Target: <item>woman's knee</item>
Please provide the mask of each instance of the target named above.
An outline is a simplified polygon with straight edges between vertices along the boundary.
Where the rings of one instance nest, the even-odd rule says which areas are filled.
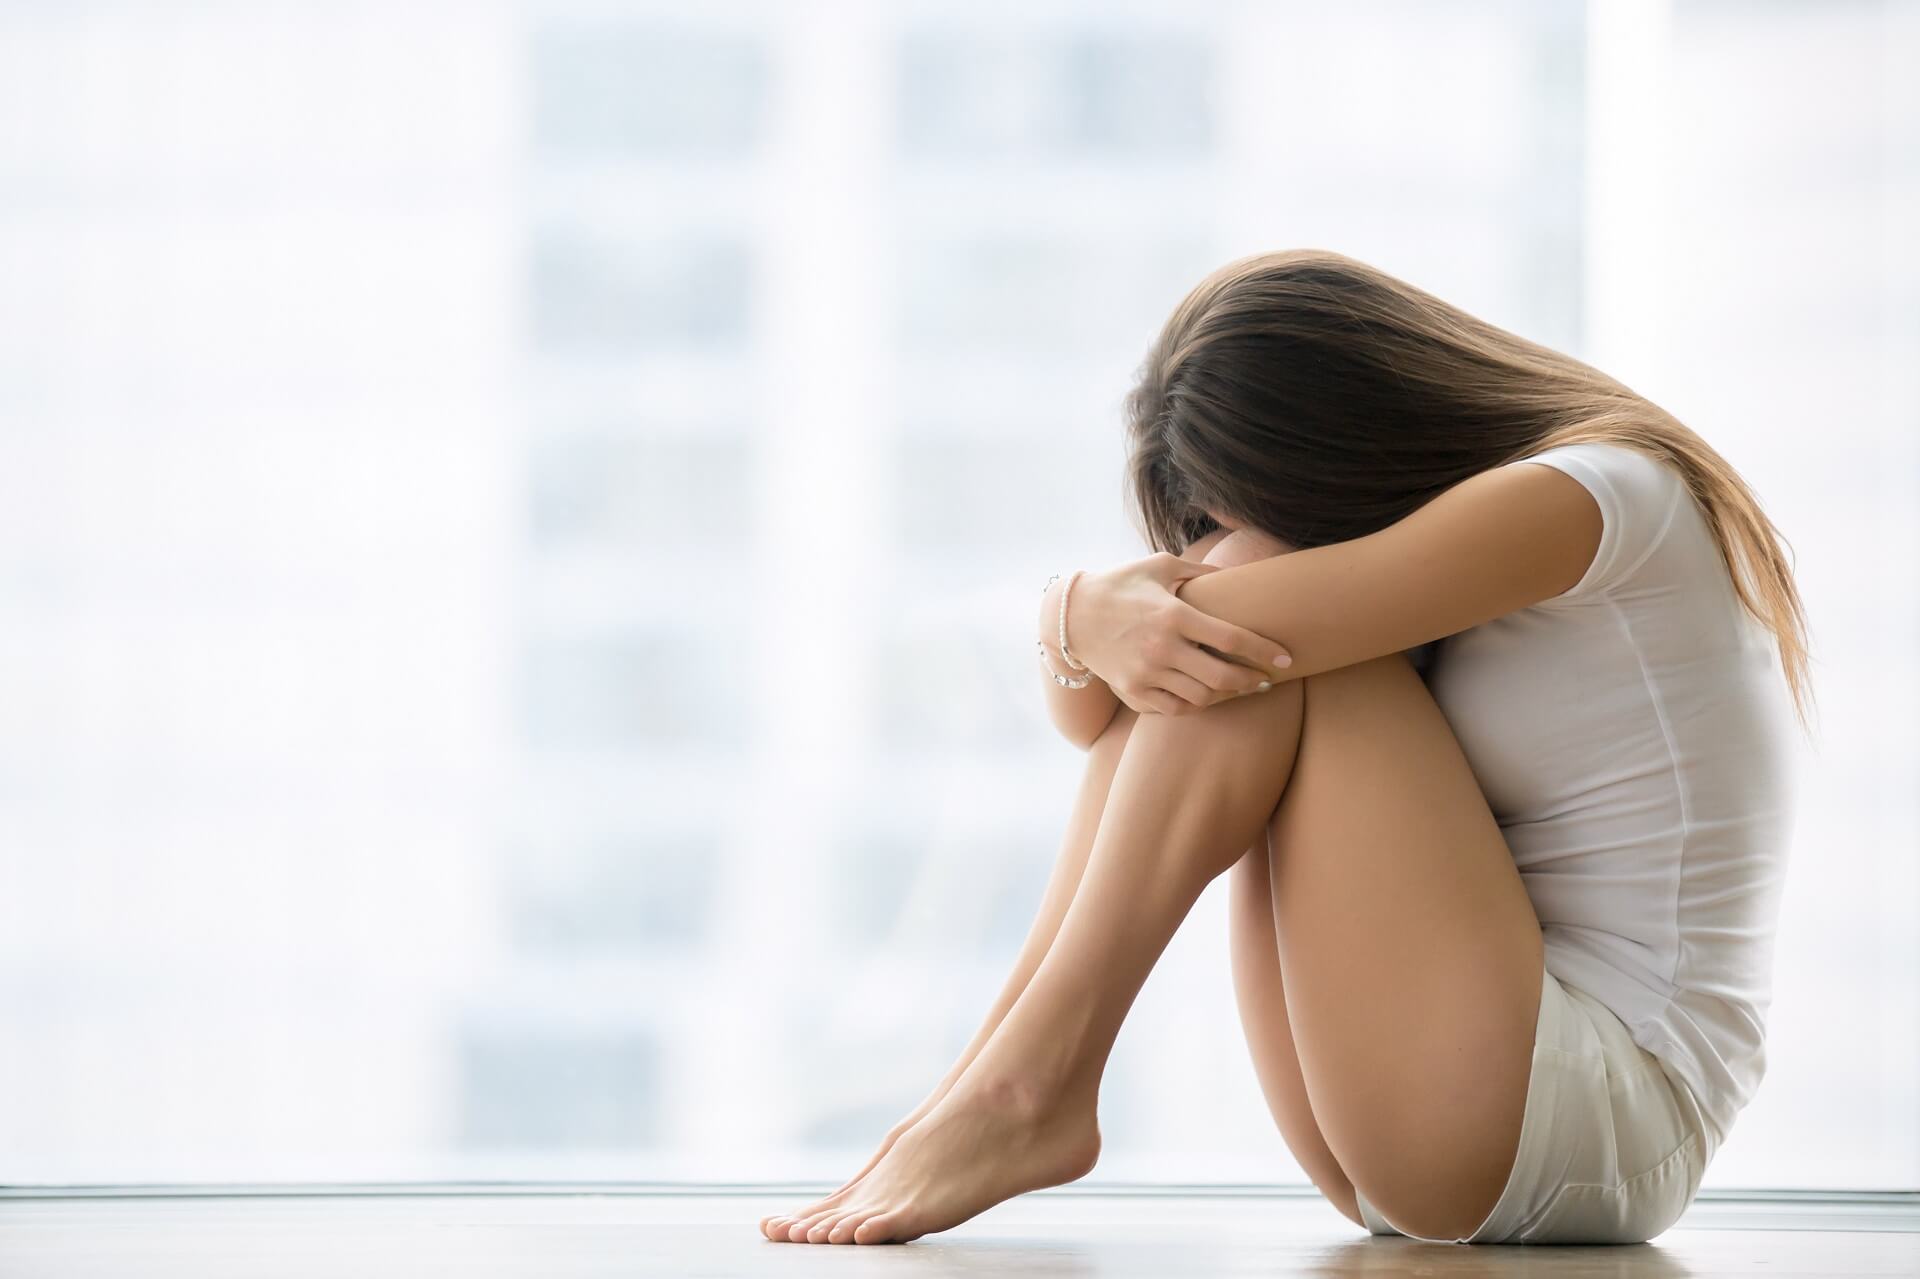
[[[1294,551],[1297,547],[1260,530],[1242,527],[1211,542],[1201,562],[1217,567],[1233,567]],[[1372,660],[1381,664],[1368,673],[1378,676],[1383,670],[1403,665],[1424,688],[1426,668],[1431,662],[1435,645],[1430,643],[1402,652],[1388,654]],[[1350,680],[1360,669],[1369,666],[1365,662],[1302,678],[1305,684],[1339,674]],[[1388,678],[1403,679],[1404,675],[1397,671]]]
[[[1300,682],[1311,687],[1329,691],[1338,686],[1349,696],[1408,698],[1421,702],[1431,702],[1432,698],[1409,651],[1396,651],[1340,667],[1303,677]]]
[[[1203,563],[1205,557],[1221,540],[1230,535],[1231,530],[1217,529],[1196,539],[1180,552],[1180,558]]]
[[[1201,561],[1217,567],[1233,567],[1287,553],[1295,549],[1291,544],[1256,529],[1243,528],[1232,531],[1211,546]]]
[[[1398,652],[1284,683],[1282,689],[1293,684],[1295,694],[1300,695],[1305,687],[1335,683],[1347,684],[1386,681],[1407,686],[1408,691],[1426,695],[1423,670],[1432,646],[1427,644],[1419,649]],[[1233,567],[1290,552],[1299,548],[1259,530],[1244,528],[1232,531],[1212,544],[1201,562],[1218,567]]]

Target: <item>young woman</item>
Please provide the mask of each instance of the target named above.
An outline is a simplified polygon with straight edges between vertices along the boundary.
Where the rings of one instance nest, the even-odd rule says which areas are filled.
[[[772,1240],[878,1243],[944,1230],[1015,1194],[1085,1176],[1098,1158],[1097,1090],[1116,1032],[1149,971],[1203,887],[1229,868],[1232,970],[1255,1069],[1283,1138],[1328,1201],[1359,1226],[1436,1242],[1639,1242],[1677,1220],[1762,1075],[1773,934],[1789,836],[1791,712],[1809,707],[1805,621],[1780,534],[1727,461],[1664,411],[1585,364],[1507,333],[1371,267],[1328,252],[1283,252],[1230,263],[1182,301],[1152,349],[1128,403],[1133,495],[1153,556],[1047,586],[1038,630],[1051,718],[1089,757],[1059,863],[1013,975],[966,1053],[853,1179],[817,1204],[760,1222]]]

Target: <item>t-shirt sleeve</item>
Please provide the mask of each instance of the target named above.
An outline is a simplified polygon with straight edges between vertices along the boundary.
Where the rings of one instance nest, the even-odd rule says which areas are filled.
[[[1660,545],[1687,490],[1679,473],[1669,465],[1641,451],[1622,445],[1588,442],[1559,446],[1508,465],[1541,464],[1555,467],[1581,483],[1592,494],[1603,516],[1603,531],[1593,560],[1579,582],[1551,601],[1568,601],[1603,595],[1628,579]]]

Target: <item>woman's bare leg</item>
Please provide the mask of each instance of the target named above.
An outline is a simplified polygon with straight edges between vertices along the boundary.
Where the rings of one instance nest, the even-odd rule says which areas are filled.
[[[990,1041],[947,1094],[835,1208],[794,1221],[788,1239],[848,1239],[860,1221],[874,1220],[864,1237],[908,1237],[950,1225],[1011,1194],[1084,1175],[1099,1147],[1093,1104],[1099,1073],[1127,1007],[1198,893],[1264,829],[1289,769],[1301,691],[1283,686],[1186,716],[1141,716],[1133,725],[1094,842],[1087,872],[1051,950]],[[888,1201],[915,1187],[918,1182],[918,1215],[903,1221]],[[970,1168],[980,1174],[968,1185],[958,1185],[940,1166]]]
[[[846,1192],[880,1161],[896,1140],[936,1106],[979,1054],[1026,987],[1053,942],[1080,883],[1129,729],[1139,715],[1122,704],[1101,736],[1092,744],[1058,857],[1030,932],[996,1001],[957,1062],[918,1107],[889,1131],[867,1163],[835,1191],[797,1211],[770,1215],[759,1224],[768,1237],[786,1241],[793,1223],[845,1203]]]
[[[1297,764],[1269,828],[1271,896],[1287,1026],[1312,1115],[1346,1182],[1328,1178],[1321,1188],[1348,1216],[1355,1184],[1379,1212],[1403,1230],[1431,1237],[1463,1237],[1487,1216],[1513,1167],[1524,1110],[1542,979],[1543,947],[1539,923],[1500,830],[1450,728],[1410,662],[1398,654],[1307,678],[1305,719]]]
[[[1266,834],[1237,861],[1231,874],[1228,906],[1231,964],[1237,1002],[1255,1072],[1272,1117],[1295,1160],[1330,1203],[1357,1225],[1365,1224],[1358,1211],[1353,1185],[1323,1136],[1302,1076],[1288,1013],[1276,931],[1268,841]]]
[[[898,1137],[933,1109],[977,1056],[1025,988],[1051,946],[1079,886],[1128,732],[1139,713],[1121,704],[1107,728],[1088,750],[1087,763],[1058,856],[1033,925],[1002,989],[977,1032],[948,1073],[913,1111],[891,1128],[867,1162],[835,1191],[794,1212],[769,1215],[761,1220],[759,1228],[771,1238],[788,1239],[792,1224],[844,1203],[847,1191],[878,1163]],[[1182,555],[1200,562],[1228,533],[1220,529],[1196,540]]]
[[[1396,1222],[1421,1233],[1459,1233],[1483,1216],[1512,1165],[1539,984],[1539,931],[1498,831],[1437,709],[1405,659],[1395,656],[1292,682],[1185,717],[1144,716],[1131,728],[1083,880],[1052,947],[997,1031],[947,1095],[852,1190],[852,1206],[796,1223],[789,1237],[878,1242],[944,1229],[1015,1193],[1084,1175],[1098,1153],[1095,1094],[1114,1037],[1141,984],[1200,891],[1272,826],[1282,848],[1274,863],[1280,954],[1305,1087],[1337,1161]]]
[[[1264,836],[1235,864],[1228,910],[1236,991],[1250,1051],[1270,1109],[1296,1159],[1335,1208],[1360,1225],[1352,1165],[1377,1208],[1421,1234],[1459,1237],[1482,1217],[1510,1171],[1523,1106],[1540,982],[1540,927],[1496,824],[1446,721],[1407,662],[1397,656],[1309,680],[1299,762]],[[1489,1062],[1509,1090],[1504,1124],[1496,1123],[1492,1188],[1482,1185],[1450,1219],[1428,1187],[1444,1181],[1452,1149],[1444,1134],[1430,1139],[1435,1174],[1409,1170],[1409,1142],[1432,1123],[1382,1124],[1373,1099],[1349,1081],[1380,1073],[1366,1066],[1414,1046],[1417,1061],[1461,1052],[1461,1030],[1477,1016],[1505,1054]],[[1422,990],[1431,974],[1409,982],[1396,962],[1408,955],[1449,955],[1447,989],[1432,997]],[[1254,534],[1222,547],[1214,562],[1240,563],[1291,549]],[[1490,1005],[1456,1016],[1460,973],[1491,985],[1501,996]],[[1374,933],[1395,943],[1386,951],[1354,948],[1345,923],[1357,915],[1376,917]],[[1355,869],[1371,859],[1386,891]],[[1494,1090],[1487,1105],[1498,1117],[1500,1092]],[[1290,993],[1306,1011],[1289,1010]]]

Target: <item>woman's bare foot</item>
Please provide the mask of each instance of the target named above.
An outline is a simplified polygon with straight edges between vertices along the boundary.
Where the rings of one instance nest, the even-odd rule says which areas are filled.
[[[898,1136],[868,1172],[808,1212],[766,1219],[763,1226],[770,1238],[795,1242],[872,1243],[901,1242],[950,1228],[1006,1199],[1028,1191],[1072,1181],[1089,1173],[1098,1159],[1100,1138],[1091,1100],[1071,1103],[1014,1084],[968,1083],[957,1086],[923,1118]]]
[[[844,1203],[847,1192],[864,1178],[888,1152],[899,1137],[918,1123],[945,1097],[972,1057],[968,1057],[955,1067],[915,1109],[890,1128],[868,1160],[837,1189],[796,1211],[763,1217],[759,1224],[762,1233],[771,1239],[788,1241],[790,1224],[827,1208]]]
[[[847,1192],[880,1162],[900,1136],[920,1122],[942,1101],[978,1055],[1001,1019],[1002,1010],[998,1010],[959,1059],[922,1102],[889,1129],[867,1161],[835,1190],[796,1211],[763,1217],[758,1226],[772,1240],[787,1241],[792,1222],[814,1215],[826,1208],[845,1205]]]

